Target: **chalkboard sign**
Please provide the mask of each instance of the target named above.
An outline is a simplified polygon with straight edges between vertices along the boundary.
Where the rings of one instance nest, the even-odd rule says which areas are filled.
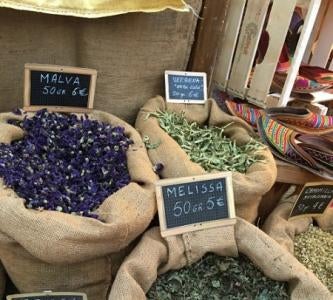
[[[87,300],[87,298],[86,294],[82,293],[72,293],[62,292],[64,293],[58,292],[45,292],[41,293],[36,293],[22,294],[10,295],[5,298],[8,300]]]
[[[165,80],[166,100],[167,102],[178,103],[186,103],[203,104],[207,99],[207,86],[206,73],[198,72],[191,72],[169,71],[165,71]]]
[[[161,180],[157,182],[156,187],[157,200],[159,215],[161,232],[162,236],[176,235],[181,233],[235,223],[235,212],[233,194],[231,172],[220,173],[189,177]]]
[[[329,206],[333,199],[333,182],[320,182],[318,183],[309,183],[304,186],[290,214],[290,218],[298,216],[308,215],[312,215],[316,216],[324,213]]]
[[[96,70],[90,69],[70,67],[50,65],[30,64],[25,64],[25,71],[24,105],[26,111],[35,111],[42,108],[47,108],[52,111],[85,112],[93,108],[93,103],[95,91],[97,72]]]

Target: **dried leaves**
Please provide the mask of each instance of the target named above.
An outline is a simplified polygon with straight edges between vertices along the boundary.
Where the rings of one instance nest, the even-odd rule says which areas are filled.
[[[125,136],[123,127],[116,127],[83,117],[79,120],[76,115],[70,114],[69,115],[50,113],[45,110],[41,110],[31,119],[26,118],[21,122],[10,122],[24,129],[26,136],[21,140],[13,142],[9,145],[0,144],[0,176],[4,178],[5,184],[14,189],[19,196],[25,199],[25,204],[27,208],[54,210],[91,217],[97,217],[93,212],[108,196],[130,183],[130,178],[127,167],[126,151],[132,142]]]
[[[176,141],[189,156],[192,161],[198,163],[208,172],[213,170],[226,171],[237,171],[243,173],[254,163],[262,159],[254,152],[265,147],[257,141],[253,140],[243,146],[237,146],[235,141],[233,141],[224,135],[224,129],[231,124],[221,127],[207,126],[201,127],[196,122],[190,123],[185,119],[183,114],[179,115],[168,112],[158,112],[150,115],[158,118],[160,126]]]
[[[333,293],[333,234],[329,232],[326,232],[317,227],[311,225],[308,231],[300,234],[295,237],[294,248],[295,255],[299,261],[305,265],[308,269],[312,270],[319,279],[326,285],[329,290]]]
[[[274,281],[266,277],[243,255],[238,258],[224,257],[220,257],[212,254],[208,254],[198,262],[190,266],[177,271],[171,271],[159,277],[147,294],[147,298],[151,300],[208,300],[206,299],[219,300],[225,299],[232,300],[246,299],[250,300],[254,299],[259,300],[278,300],[289,299],[286,283]]]

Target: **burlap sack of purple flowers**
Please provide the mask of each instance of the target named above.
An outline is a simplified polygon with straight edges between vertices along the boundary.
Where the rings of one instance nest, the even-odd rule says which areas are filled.
[[[221,256],[229,256],[236,257],[240,252],[246,256],[268,277],[274,280],[288,282],[290,299],[307,300],[326,300],[331,299],[330,291],[308,270],[276,242],[252,224],[238,218],[235,226],[228,226],[209,229],[173,236],[162,238],[158,228],[152,228],[144,234],[141,241],[123,263],[118,272],[110,294],[109,300],[146,300],[146,294],[156,280],[157,276],[172,270],[177,270],[198,261],[208,252]]]
[[[4,181],[0,180],[0,259],[6,271],[20,292],[37,292],[45,290],[83,292],[87,294],[89,299],[102,300],[107,298],[113,280],[113,276],[121,262],[122,258],[127,254],[130,243],[146,229],[151,221],[156,211],[154,189],[154,183],[156,179],[144,145],[139,135],[134,128],[111,114],[95,111],[90,114],[89,118],[124,128],[124,134],[134,142],[129,147],[126,153],[128,170],[131,182],[105,199],[96,211],[92,212],[98,219],[64,213],[57,211],[27,209],[25,202],[14,190],[5,186]],[[9,119],[21,120],[24,116],[18,116],[11,113],[0,114],[0,143],[7,143],[24,138],[24,131],[18,127],[7,123]],[[2,281],[0,276],[0,294]]]
[[[191,161],[190,158],[174,139],[167,134],[159,125],[158,120],[154,117],[146,118],[150,114],[158,111],[165,112],[163,111],[175,112],[179,114],[183,112],[186,119],[191,122],[194,121],[201,125],[205,124],[219,127],[233,123],[224,130],[225,135],[231,139],[236,141],[237,145],[242,145],[248,142],[255,134],[249,125],[244,121],[237,117],[231,116],[222,111],[214,100],[210,99],[203,105],[191,105],[167,103],[162,97],[158,96],[148,101],[141,109],[136,120],[136,127],[142,136],[148,136],[152,144],[160,144],[154,149],[149,149],[148,154],[153,164],[161,163],[164,167],[160,174],[162,178],[173,178],[204,174],[205,170],[198,164]],[[269,191],[274,183],[277,175],[276,165],[273,156],[267,148],[257,151],[262,160],[251,165],[245,174],[237,172],[232,172],[236,211],[237,216],[239,216],[250,222],[254,222],[258,213],[258,207],[263,195]]]

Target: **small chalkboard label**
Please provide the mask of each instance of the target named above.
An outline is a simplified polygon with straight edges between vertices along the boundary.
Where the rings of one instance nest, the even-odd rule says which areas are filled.
[[[27,111],[35,111],[45,107],[51,111],[76,112],[86,112],[93,108],[93,103],[95,91],[97,72],[96,70],[90,69],[52,65],[30,64],[25,64],[25,71],[24,98],[24,109]]]
[[[330,205],[333,199],[333,182],[320,182],[318,183],[309,183],[304,186],[290,214],[289,218],[307,215],[314,216],[323,214]]]
[[[166,100],[167,102],[176,103],[184,103],[203,104],[207,99],[207,84],[206,73],[200,72],[191,72],[169,71],[165,71],[165,80]]]
[[[161,233],[162,236],[166,236],[180,234],[186,232],[227,225],[235,223],[235,213],[231,172],[221,172],[223,173],[210,174],[197,176],[172,179],[166,179],[158,181],[156,185],[156,191]]]
[[[86,294],[82,293],[58,292],[44,292],[42,293],[36,293],[20,294],[10,295],[5,298],[8,300],[87,300],[87,298]]]

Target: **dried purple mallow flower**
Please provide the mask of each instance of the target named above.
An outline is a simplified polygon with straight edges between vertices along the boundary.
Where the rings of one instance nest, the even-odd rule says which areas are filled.
[[[40,110],[31,118],[25,118],[20,124],[13,124],[21,127],[26,133],[23,139],[13,142],[9,145],[0,143],[0,175],[7,186],[15,190],[20,197],[24,198],[26,207],[39,210],[52,210],[77,215],[96,218],[94,211],[109,196],[129,183],[131,179],[128,171],[126,153],[132,141],[126,136],[122,127],[117,127],[87,118],[79,118],[73,114],[67,114],[51,113],[46,110]]]
[[[12,113],[16,115],[22,115],[22,113],[21,109],[17,108],[16,108],[12,110]]]
[[[153,166],[153,170],[156,174],[160,174],[164,168],[164,165],[161,163],[157,163]]]

